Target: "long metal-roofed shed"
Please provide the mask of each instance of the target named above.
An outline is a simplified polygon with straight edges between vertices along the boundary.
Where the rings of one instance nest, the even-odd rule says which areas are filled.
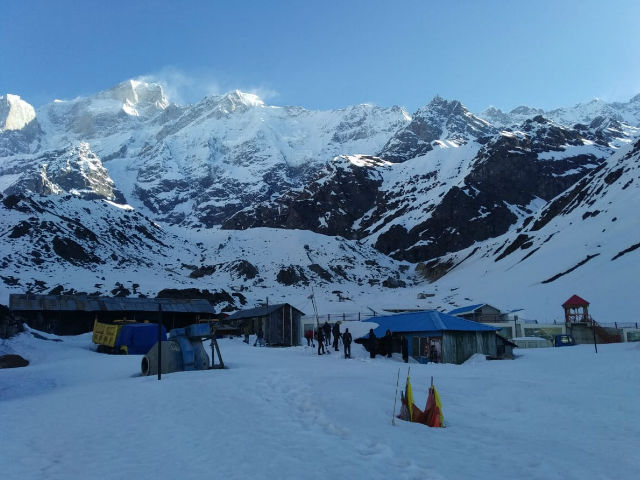
[[[257,334],[260,328],[264,335],[264,339],[267,345],[276,346],[294,346],[299,345],[300,337],[299,324],[300,326],[300,319],[305,313],[287,303],[282,303],[257,307],[238,311],[226,318],[225,323],[238,326],[247,333],[252,334]]]
[[[394,337],[393,352],[400,352],[400,336],[406,336],[408,340],[408,354],[423,364],[428,361],[461,364],[475,353],[479,353],[495,357],[497,353],[497,328],[461,318],[434,310],[415,312],[372,318],[364,321],[379,324],[373,329],[375,335],[379,338],[384,336],[389,329]]]
[[[79,334],[92,331],[95,318],[101,321],[125,320],[158,322],[160,307],[162,310],[162,317],[165,328],[170,329],[185,326],[202,321],[215,319],[219,317],[213,305],[207,299],[138,298],[86,296],[82,295],[49,295],[11,294],[9,300],[9,308],[17,318],[21,319],[32,328],[61,335]]]

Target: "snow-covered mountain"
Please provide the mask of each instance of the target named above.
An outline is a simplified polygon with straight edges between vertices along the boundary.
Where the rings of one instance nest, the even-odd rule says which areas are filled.
[[[480,116],[495,125],[502,128],[513,126],[533,117],[540,115],[566,126],[572,126],[576,124],[583,124],[588,125],[595,119],[599,117],[612,119],[624,124],[638,127],[640,123],[640,93],[627,102],[617,102],[607,103],[600,99],[594,99],[586,103],[580,103],[570,107],[558,108],[546,111],[542,109],[520,106],[515,108],[509,112],[505,112],[495,107],[490,107],[481,112]]]
[[[497,129],[488,122],[472,114],[458,100],[448,101],[437,95],[431,102],[414,114],[410,123],[393,135],[378,154],[381,158],[394,162],[401,162],[427,153],[437,146],[448,146],[457,147],[486,136],[497,133]]]
[[[163,288],[199,288],[218,293],[223,309],[268,297],[306,300],[310,286],[315,284],[329,302],[341,301],[340,309],[351,310],[394,303],[411,308],[439,306],[416,301],[430,280],[444,285],[476,257],[480,245],[514,244],[536,215],[559,216],[555,201],[616,161],[633,162],[635,153],[629,153],[640,128],[640,95],[625,103],[595,102],[546,112],[521,106],[508,114],[493,108],[475,116],[458,101],[437,97],[411,115],[399,107],[384,108],[363,104],[332,111],[313,111],[298,107],[268,106],[258,96],[238,91],[207,97],[192,105],[176,105],[166,98],[160,85],[131,80],[92,96],[54,102],[35,110],[14,94],[0,97],[0,171],[2,258],[0,269],[5,291],[73,291],[153,295]],[[477,297],[470,285],[464,293],[443,296],[434,292],[431,301],[454,303]],[[638,224],[628,219],[618,224],[631,237],[638,233]],[[620,182],[638,182],[635,168],[620,172]],[[576,209],[582,216],[592,211],[582,203]],[[637,252],[626,255],[625,262],[638,262]],[[470,258],[457,269],[461,254]],[[403,295],[386,295],[391,287]],[[569,232],[575,228],[571,222],[563,228]]]
[[[358,239],[372,244],[380,251],[396,258],[413,262],[422,261],[464,248],[474,243],[503,234],[522,217],[567,188],[609,156],[613,149],[585,139],[577,131],[560,126],[541,117],[523,123],[518,131],[497,133],[490,139],[484,139],[484,145],[470,137],[456,144],[451,138],[434,140],[425,153],[402,163],[395,163],[374,157],[352,156],[338,157],[301,189],[288,191],[270,201],[247,207],[223,224],[223,228],[250,228],[262,226],[311,230],[320,233]],[[458,114],[447,112],[446,119],[449,124],[463,124],[470,115],[461,107]],[[397,150],[409,151],[413,148],[415,137],[408,138],[409,146],[404,148],[401,135],[394,138]]]
[[[637,213],[637,207],[640,203],[640,139],[633,144],[619,151],[532,215],[521,220],[518,227],[501,236],[420,265],[417,270],[432,280],[442,277],[439,282],[442,292],[452,288],[475,292],[475,299],[482,298],[486,301],[500,303],[500,298],[509,298],[513,305],[529,306],[528,310],[542,319],[548,311],[556,313],[550,317],[562,322],[562,312],[559,306],[566,298],[565,292],[580,290],[591,303],[602,307],[594,316],[598,321],[623,323],[633,321],[635,305],[631,299],[640,263],[640,218]],[[532,294],[536,296],[536,306],[529,299]],[[450,297],[452,304],[458,303]]]

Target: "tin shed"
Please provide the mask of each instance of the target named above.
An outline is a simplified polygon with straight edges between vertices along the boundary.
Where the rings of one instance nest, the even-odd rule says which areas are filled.
[[[74,335],[92,331],[96,317],[102,321],[111,321],[119,319],[127,319],[139,322],[149,321],[153,323],[158,321],[160,308],[162,312],[163,325],[168,329],[185,326],[205,320],[211,320],[218,316],[213,305],[207,299],[138,298],[126,297],[106,297],[78,295],[56,295],[10,294],[9,307],[13,314],[33,328],[60,335]]]
[[[300,319],[304,313],[287,303],[264,306],[248,309],[238,311],[226,318],[226,322],[234,325],[248,327],[250,333],[255,334],[260,327],[264,333],[265,342],[269,345],[274,346],[294,346],[299,344],[300,333],[299,331]]]

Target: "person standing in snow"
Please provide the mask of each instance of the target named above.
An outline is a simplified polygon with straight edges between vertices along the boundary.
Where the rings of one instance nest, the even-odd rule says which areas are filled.
[[[387,330],[383,339],[383,343],[384,345],[387,358],[391,358],[392,356],[392,335],[390,331],[391,330]]]
[[[325,352],[324,338],[323,327],[319,326],[318,325],[317,332],[318,353],[319,356],[327,352]]]
[[[345,358],[351,358],[351,348],[350,348],[352,341],[352,336],[347,327],[342,335],[343,344],[344,348],[344,354]]]
[[[323,330],[325,342],[327,347],[330,345],[331,335],[331,326],[328,324],[327,320],[323,326]]]
[[[249,335],[250,335],[248,326],[245,326],[243,329],[244,338],[243,342],[249,344]]]
[[[370,329],[369,335],[367,343],[368,350],[370,354],[370,358],[374,359],[376,355],[377,343],[377,338],[373,330],[374,329]]]
[[[432,343],[430,347],[429,357],[431,362],[436,363],[438,363],[438,355],[437,348],[435,344],[436,343]]]
[[[408,342],[407,337],[403,335],[401,338],[401,351],[402,357],[405,363],[408,363]]]
[[[309,346],[314,347],[315,345],[313,343],[313,331],[310,329],[309,329],[305,331],[304,336],[307,341],[307,346]]]
[[[338,346],[339,340],[341,336],[339,323],[337,321],[333,326],[332,330],[333,338],[333,347],[335,351],[339,351]]]
[[[259,327],[256,340],[254,343],[254,347],[258,344],[260,344],[260,346],[265,346],[264,335],[262,328],[263,327]]]

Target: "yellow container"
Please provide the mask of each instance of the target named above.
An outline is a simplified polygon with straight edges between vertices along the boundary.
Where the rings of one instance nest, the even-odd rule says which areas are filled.
[[[108,346],[113,348],[122,325],[105,324],[94,320],[94,324],[92,341],[96,344]]]

